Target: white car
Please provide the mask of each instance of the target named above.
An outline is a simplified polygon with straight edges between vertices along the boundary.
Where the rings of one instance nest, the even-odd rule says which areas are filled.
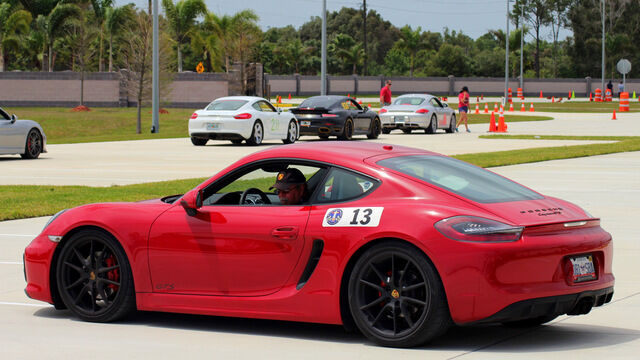
[[[260,145],[264,140],[275,139],[280,139],[286,144],[295,142],[299,136],[299,125],[294,115],[289,112],[285,112],[275,108],[269,101],[260,97],[238,96],[230,96],[216,99],[208,105],[205,109],[194,112],[189,121],[189,133],[192,143],[197,146],[204,146],[209,139],[228,140],[235,144],[239,144],[244,140],[250,145]]]
[[[18,154],[25,159],[33,159],[38,158],[41,153],[46,153],[46,137],[42,128],[37,122],[30,120],[18,120],[15,114],[10,115],[0,107],[0,155],[9,154]]]
[[[409,134],[413,130],[424,129],[425,133],[430,134],[434,133],[439,129],[445,129],[446,132],[451,133],[455,131],[456,120],[455,111],[446,104],[441,102],[437,97],[427,94],[407,94],[399,97],[390,105],[382,108],[379,112],[382,128],[382,133],[388,134],[392,129],[400,129],[405,133]]]

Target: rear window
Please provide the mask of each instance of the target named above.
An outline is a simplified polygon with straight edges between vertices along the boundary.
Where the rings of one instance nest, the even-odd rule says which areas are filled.
[[[504,178],[491,172],[455,159],[441,156],[425,155],[405,156],[385,159],[376,163],[382,166],[403,173],[452,192],[470,200],[481,203],[494,203],[527,200],[542,199],[542,196],[510,180]]]
[[[332,99],[330,98],[325,98],[319,97],[317,98],[309,98],[305,100],[301,103],[299,107],[302,108],[315,108],[319,107],[326,108],[331,108],[337,101],[336,97]]]
[[[393,104],[396,105],[419,105],[423,103],[425,99],[420,97],[398,97]]]
[[[237,110],[249,101],[243,100],[216,100],[209,104],[206,108],[206,110]]]

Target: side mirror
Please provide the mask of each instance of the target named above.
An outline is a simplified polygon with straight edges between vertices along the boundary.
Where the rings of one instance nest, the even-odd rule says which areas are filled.
[[[369,111],[369,107],[368,106],[364,106],[363,109],[366,113],[367,112]]]
[[[180,205],[185,209],[186,213],[190,216],[194,216],[197,214],[197,210],[202,207],[203,203],[202,194],[202,190],[198,189],[193,189],[195,190],[190,191],[183,196],[180,201]]]
[[[450,106],[446,103],[442,103],[444,105],[442,106],[446,108]]]
[[[15,123],[17,121],[18,117],[14,114],[12,114],[11,117],[11,124]]]

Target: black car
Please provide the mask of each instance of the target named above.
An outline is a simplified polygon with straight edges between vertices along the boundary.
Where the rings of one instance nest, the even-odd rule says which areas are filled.
[[[354,99],[344,96],[315,96],[307,99],[302,102],[299,107],[289,110],[294,114],[298,121],[300,126],[300,135],[316,135],[325,140],[330,136],[336,136],[341,140],[350,140],[353,135],[366,135],[370,139],[374,139],[378,137],[381,131],[380,120],[377,113],[359,105]]]

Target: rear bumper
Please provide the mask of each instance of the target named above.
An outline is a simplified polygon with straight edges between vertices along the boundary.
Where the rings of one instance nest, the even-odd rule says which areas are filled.
[[[571,315],[581,315],[589,313],[592,308],[601,306],[611,301],[614,292],[613,287],[608,287],[603,289],[587,291],[571,294],[530,299],[518,302],[510,305],[493,315],[484,319],[470,323],[464,325],[472,325],[497,323],[530,319],[546,316],[558,316],[566,314]]]
[[[300,135],[333,135],[337,136],[343,132],[344,124],[344,120],[338,120],[331,118],[305,118],[301,117],[297,119],[299,123]]]
[[[426,128],[428,125],[431,118],[421,114],[398,114],[394,115],[386,115],[380,116],[381,126],[386,129],[409,129]]]

